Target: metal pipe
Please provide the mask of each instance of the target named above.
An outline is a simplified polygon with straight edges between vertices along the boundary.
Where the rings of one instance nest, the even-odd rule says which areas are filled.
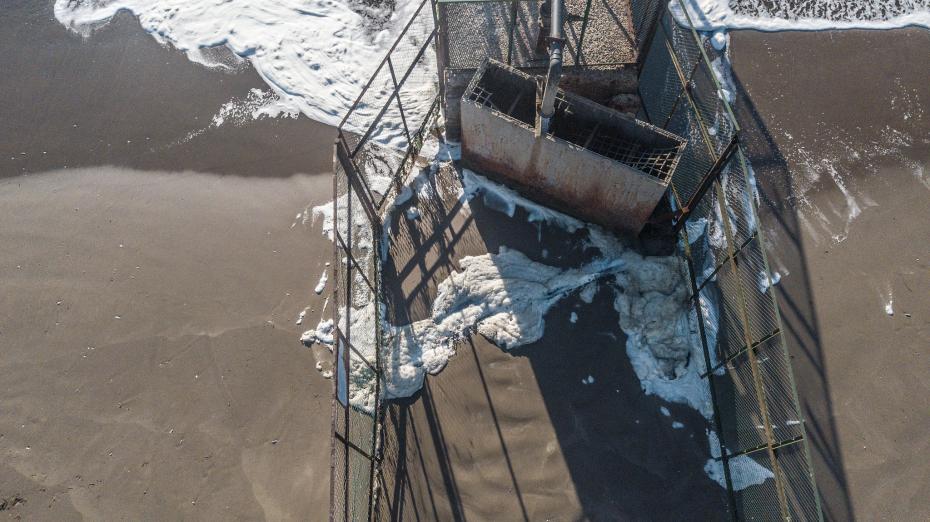
[[[555,112],[555,99],[562,72],[564,39],[562,30],[563,0],[551,0],[551,15],[549,43],[549,62],[540,109],[540,118],[543,135],[548,132],[551,119]]]

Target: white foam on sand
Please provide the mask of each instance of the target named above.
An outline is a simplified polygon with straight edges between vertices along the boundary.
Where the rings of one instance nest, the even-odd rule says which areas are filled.
[[[334,341],[334,323],[332,319],[322,319],[315,329],[306,331],[301,336],[301,341],[308,345],[317,344],[332,345]],[[304,318],[301,315],[301,320]]]
[[[86,36],[122,11],[128,11],[137,16],[143,28],[160,43],[169,44],[186,53],[193,62],[204,63],[205,50],[225,45],[236,56],[249,61],[279,99],[279,109],[288,112],[300,111],[311,118],[332,125],[337,125],[420,4],[418,0],[399,0],[392,9],[348,0],[56,0],[54,13],[60,23]],[[359,108],[360,121],[372,121],[387,99],[386,85],[374,85],[369,103]],[[411,92],[423,89],[424,97],[411,96],[406,111],[419,111],[418,100],[428,106],[432,100],[433,78],[415,74]],[[432,27],[431,16],[421,16],[408,33],[412,41],[424,41]],[[388,144],[405,143],[401,125],[397,122],[378,135],[379,141]],[[427,65],[434,63],[433,53],[428,52],[423,55]],[[385,81],[390,81],[390,75],[383,75]]]
[[[752,29],[764,31],[848,29],[884,29],[911,26],[930,27],[930,4],[922,0],[858,0],[836,1],[785,0],[777,2],[754,0],[741,2],[735,10],[727,0],[669,0],[669,10],[680,24],[687,25],[685,11],[696,29],[703,31],[712,31],[720,29]]]
[[[461,269],[439,284],[430,317],[408,325],[384,327],[386,352],[381,355],[386,377],[385,393],[389,398],[414,394],[422,385],[425,375],[440,372],[455,353],[455,343],[474,332],[481,334],[502,348],[509,349],[536,341],[544,335],[546,313],[558,301],[575,293],[589,303],[599,286],[613,290],[619,325],[627,336],[626,351],[646,393],[655,394],[670,402],[688,404],[710,419],[712,412],[706,382],[700,378],[702,356],[693,316],[688,307],[683,265],[677,257],[644,257],[626,247],[612,235],[600,229],[526,199],[509,189],[466,170],[463,174],[463,189],[459,195],[466,204],[472,198],[481,197],[486,205],[510,216],[514,216],[516,207],[524,208],[530,222],[546,222],[574,232],[583,228],[587,233],[586,242],[600,252],[600,256],[578,268],[560,268],[532,261],[521,252],[504,247],[499,252],[463,258],[460,262]]]
[[[894,316],[894,301],[893,292],[889,284],[889,286],[884,299],[884,310],[887,316]]]
[[[739,491],[751,486],[761,484],[767,480],[775,477],[773,472],[747,455],[742,455],[728,459],[730,478],[734,490]],[[722,487],[726,488],[724,471],[720,448],[719,439],[715,431],[707,430],[709,448],[712,458],[707,461],[704,468],[707,475]]]
[[[586,230],[585,241],[601,254],[593,260],[577,268],[560,268],[533,261],[520,252],[502,246],[499,252],[462,258],[459,270],[439,284],[429,318],[406,325],[389,325],[384,308],[370,300],[354,303],[347,320],[345,308],[339,310],[340,323],[351,328],[354,348],[366,359],[374,361],[376,314],[380,314],[385,382],[382,391],[387,398],[410,396],[422,387],[425,375],[439,373],[455,353],[455,343],[476,331],[505,350],[537,341],[544,335],[546,314],[555,303],[573,294],[590,303],[599,288],[612,290],[619,325],[627,336],[626,351],[645,392],[657,395],[669,402],[688,404],[709,419],[712,414],[708,385],[700,376],[703,358],[694,317],[689,308],[682,262],[676,257],[644,257],[626,247],[614,235],[526,199],[511,190],[466,170],[459,196],[466,206],[471,198],[482,197],[485,204],[513,217],[516,207],[524,208],[530,222],[546,222],[571,231]],[[339,397],[363,409],[374,406],[374,375],[354,352],[349,358],[352,372],[349,390],[340,382]],[[333,239],[336,227],[332,218],[332,203],[314,209],[314,215],[323,220],[323,233]],[[332,343],[331,324],[321,324],[322,328],[305,333],[305,341]],[[373,240],[370,231],[352,229],[363,258],[369,256]],[[405,204],[413,195],[401,190],[398,199]],[[419,194],[427,184],[413,180]],[[346,236],[345,222],[339,222],[339,234]],[[390,212],[400,211],[400,205],[392,204]],[[340,354],[337,372],[344,371]],[[344,206],[346,202],[338,199],[336,205]],[[363,215],[355,223],[364,223]]]
[[[529,200],[507,188],[466,170],[458,196],[466,208],[472,199],[481,198],[485,205],[513,217],[520,206],[529,222],[546,223],[580,234],[581,240],[600,254],[580,267],[564,268],[535,262],[519,251],[503,247],[497,252],[461,259],[460,268],[439,285],[429,318],[406,325],[390,325],[384,307],[369,297],[352,303],[351,311],[341,307],[338,314],[341,327],[352,330],[354,352],[349,355],[349,384],[337,379],[339,399],[363,409],[372,409],[376,400],[375,374],[364,360],[375,361],[375,326],[380,320],[382,336],[381,362],[385,379],[380,391],[385,398],[408,397],[421,388],[426,375],[439,373],[454,355],[456,342],[478,332],[505,350],[540,340],[545,330],[545,316],[553,305],[572,294],[589,304],[601,290],[613,293],[618,324],[627,336],[625,350],[645,393],[655,395],[668,402],[688,405],[710,420],[713,412],[706,380],[700,377],[705,368],[696,315],[689,307],[685,268],[678,257],[644,257],[626,247],[619,239],[603,230]],[[369,262],[374,240],[359,204],[354,204],[352,233],[363,267]],[[720,241],[717,219],[688,225],[694,248],[705,248]],[[389,212],[401,212],[415,190],[418,198],[429,197],[426,180],[431,171],[425,168],[410,182],[413,189],[400,191]],[[337,227],[333,219],[333,206],[340,206],[340,216],[348,214],[346,195],[334,202],[313,209],[314,218],[323,220],[323,233],[333,240]],[[716,337],[716,302],[703,297],[705,330],[712,346]],[[333,345],[332,322],[322,322],[317,329],[304,333],[304,341]],[[391,180],[372,177],[373,190],[384,193]],[[338,375],[345,371],[343,345],[336,349]],[[348,231],[345,218],[338,223],[338,233],[345,238]],[[382,242],[389,245],[389,228],[384,226]],[[585,378],[585,384],[593,384],[593,378]],[[383,220],[390,224],[391,214]]]
[[[616,265],[611,263],[595,262],[578,269],[564,270],[532,261],[520,252],[502,247],[500,252],[462,258],[460,262],[461,271],[453,273],[439,285],[430,318],[408,325],[393,328],[386,372],[388,379],[387,394],[395,397],[411,395],[421,387],[425,373],[438,373],[455,352],[454,343],[474,331],[484,336],[502,348],[508,349],[534,342],[543,336],[545,325],[543,317],[554,304],[577,289],[610,272]]]
[[[180,144],[189,142],[210,130],[225,124],[231,124],[237,126],[241,126],[253,120],[282,117],[296,118],[299,114],[299,110],[288,102],[279,98],[273,91],[254,88],[244,97],[235,97],[222,105],[212,119],[210,124],[202,128],[190,132],[177,142]]]
[[[375,374],[364,360],[375,361],[375,327],[380,320],[382,337],[383,397],[390,398],[410,396],[422,387],[426,375],[440,372],[455,353],[456,342],[478,332],[505,350],[540,340],[545,330],[545,316],[554,304],[573,294],[590,304],[601,289],[612,292],[619,325],[627,336],[625,351],[645,393],[655,395],[668,402],[688,405],[710,420],[713,413],[707,381],[699,376],[705,370],[696,314],[689,308],[685,269],[678,257],[644,257],[626,247],[612,234],[531,201],[472,172],[463,171],[463,186],[458,195],[464,206],[479,196],[487,206],[513,217],[520,206],[530,222],[544,222],[572,231],[584,231],[583,240],[600,254],[581,267],[563,268],[535,262],[520,252],[503,246],[498,252],[463,258],[459,269],[439,284],[429,318],[406,325],[390,325],[383,305],[370,299],[339,310],[340,324],[352,330],[354,352],[347,357],[341,342],[336,349],[336,373],[344,375],[346,358],[349,362],[349,380],[337,379],[338,399],[369,411],[376,403]],[[693,248],[707,249],[718,241],[720,215],[688,226]],[[765,468],[754,469],[755,462],[741,458],[732,460],[735,485],[743,487],[766,480]],[[414,196],[427,197],[429,170],[423,170],[410,182],[413,189],[400,191],[389,212],[398,212]],[[717,320],[715,299],[702,296],[705,330],[712,353],[716,340]],[[327,321],[303,335],[304,341],[333,345],[333,322]],[[333,239],[336,228],[332,218],[333,203],[314,209],[314,216],[323,218],[323,233]],[[719,444],[712,441],[711,451],[718,454],[704,469],[718,483],[724,479],[719,463]],[[354,232],[366,260],[374,240],[369,232]],[[582,379],[583,384],[594,385],[593,375]],[[345,198],[335,201],[345,214]],[[339,234],[346,235],[345,223],[339,222]],[[672,427],[679,429],[685,426],[675,421]],[[384,221],[390,223],[393,217],[389,214]]]
[[[322,273],[318,282],[314,290],[314,292],[318,295],[322,293],[326,286],[328,278],[328,269],[325,269]]]

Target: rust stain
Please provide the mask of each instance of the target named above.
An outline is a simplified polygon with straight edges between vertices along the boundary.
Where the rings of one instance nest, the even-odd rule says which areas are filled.
[[[462,162],[466,167],[511,186],[528,197],[590,222],[596,223],[621,233],[635,235],[639,233],[664,193],[664,185],[622,164],[549,137],[536,138],[531,130],[474,103],[463,100],[461,107],[462,121]]]

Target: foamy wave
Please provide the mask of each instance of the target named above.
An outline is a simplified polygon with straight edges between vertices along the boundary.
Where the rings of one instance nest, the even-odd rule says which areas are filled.
[[[143,28],[158,41],[184,51],[193,62],[234,70],[242,60],[248,60],[282,101],[311,118],[335,126],[352,105],[366,81],[416,11],[418,0],[387,1],[380,8],[355,0],[56,0],[55,17],[64,25],[87,36],[122,10],[136,14]],[[757,0],[734,0],[732,7],[728,0],[685,0],[686,9],[682,10],[679,0],[670,0],[670,10],[683,23],[686,11],[698,29],[750,28],[764,30],[810,30],[834,28],[883,28],[916,25],[930,27],[930,0],[786,0],[774,3]],[[426,112],[433,94],[435,78],[420,74],[410,77],[405,110],[416,115]],[[406,144],[402,122],[390,112],[374,137],[383,144],[401,146]],[[372,86],[369,102],[358,109],[358,122],[373,121],[392,87],[386,83]],[[410,28],[410,42],[423,41],[431,29],[425,16]],[[423,56],[434,69],[432,52]],[[233,52],[230,56],[215,50],[224,47]]]
[[[696,29],[703,31],[711,31],[723,29],[752,29],[766,31],[846,29],[884,29],[911,26],[930,27],[930,0],[783,0],[776,2],[760,0],[684,0],[685,9]],[[679,0],[670,0],[669,9],[679,23],[687,25],[686,17]]]
[[[373,7],[349,0],[56,0],[55,16],[64,25],[87,36],[122,10],[128,11],[137,16],[143,28],[157,40],[187,53],[192,62],[204,63],[204,50],[226,45],[237,56],[248,60],[280,99],[309,117],[327,124],[336,125],[352,104],[373,71],[415,12],[419,1],[400,0],[391,8]],[[425,37],[431,28],[411,26],[412,35]],[[396,135],[380,136],[385,144],[400,139]],[[371,112],[372,120],[380,106],[362,108]]]

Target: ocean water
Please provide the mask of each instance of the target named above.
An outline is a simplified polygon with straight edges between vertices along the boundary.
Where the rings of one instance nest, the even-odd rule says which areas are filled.
[[[210,66],[229,67],[229,59],[215,59],[218,54],[209,51],[225,45],[237,60],[249,60],[278,98],[271,110],[255,111],[257,117],[298,111],[315,120],[336,126],[418,7],[421,0],[366,2],[358,0],[56,0],[55,15],[61,24],[88,37],[122,10],[133,13],[151,36],[186,53],[191,60]],[[930,27],[930,0],[684,0],[687,12],[697,27],[703,30],[742,28],[769,30],[851,28],[885,28],[915,25]],[[423,41],[432,27],[427,16],[410,28],[410,41]],[[403,146],[398,124],[379,138],[384,144]],[[422,75],[413,80],[422,84],[409,86],[430,96],[433,80]],[[678,0],[671,0],[670,7],[680,20],[685,19]],[[374,115],[380,106],[366,107]]]
[[[887,0],[883,1],[865,0],[729,0],[728,5],[736,14],[758,18],[775,18],[787,20],[818,19],[826,21],[844,22],[867,21],[879,22],[892,20],[904,16],[919,14],[930,9],[930,0]]]
[[[232,51],[234,61],[248,60],[276,96],[266,110],[252,111],[259,117],[299,111],[312,119],[336,126],[354,102],[371,75],[419,7],[420,0],[379,3],[335,0],[56,0],[54,12],[57,20],[70,29],[92,39],[94,30],[109,22],[118,12],[130,12],[137,17],[143,29],[160,42],[185,52],[192,61],[213,67],[230,68],[229,56],[211,51],[223,46]],[[375,85],[373,101],[363,108],[359,119],[372,121],[389,94],[385,85]],[[432,29],[431,17],[421,15],[408,31],[409,40],[423,42]],[[383,144],[403,146],[399,123],[379,138]],[[411,90],[422,89],[427,100],[433,79],[428,75],[419,75],[416,80],[424,85],[410,85]],[[426,60],[432,59],[432,53],[426,53]]]
[[[930,27],[930,0],[681,0],[670,0],[669,7],[680,23],[685,23],[685,10],[697,29],[707,31],[726,29],[753,29],[766,31],[848,29],[856,28],[867,29],[884,29],[908,26]],[[681,9],[683,3],[686,9]]]

